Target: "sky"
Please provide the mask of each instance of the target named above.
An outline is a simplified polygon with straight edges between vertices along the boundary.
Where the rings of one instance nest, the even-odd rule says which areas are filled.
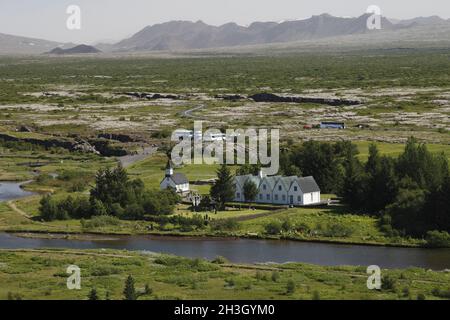
[[[313,15],[328,13],[336,16],[353,17],[362,15],[370,5],[377,5],[384,16],[391,18],[406,19],[421,16],[438,15],[446,19],[450,18],[450,0],[307,0],[150,0],[0,0],[0,33],[11,34],[64,42],[94,44],[98,42],[111,42],[120,40],[137,32],[146,26],[173,20],[202,21],[209,24],[218,25],[230,22],[235,22],[241,25],[247,25],[255,21],[277,21],[308,18]],[[77,5],[81,10],[81,30],[68,30],[67,23],[69,16],[66,12],[69,5]]]

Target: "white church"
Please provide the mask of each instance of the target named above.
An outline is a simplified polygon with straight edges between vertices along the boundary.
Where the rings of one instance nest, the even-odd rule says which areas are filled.
[[[306,177],[302,177],[292,176],[288,177],[280,176],[264,176],[261,170],[257,176],[251,175],[235,176],[235,202],[245,202],[246,200],[244,194],[244,185],[248,180],[254,183],[258,189],[258,194],[254,202],[258,203],[303,206],[312,205],[321,203],[321,191],[315,180],[312,176]]]
[[[160,189],[165,190],[170,188],[181,194],[185,194],[189,192],[190,188],[189,181],[185,175],[181,173],[174,173],[172,162],[169,160],[167,163],[165,171],[165,175],[164,179],[160,182]]]

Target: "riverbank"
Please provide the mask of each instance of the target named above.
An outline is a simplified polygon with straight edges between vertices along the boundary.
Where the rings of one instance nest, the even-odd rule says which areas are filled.
[[[25,233],[40,237],[52,236],[64,233],[65,236],[81,238],[93,235],[109,236],[146,235],[208,238],[235,238],[269,240],[289,240],[297,242],[340,244],[366,246],[416,248],[426,246],[426,240],[399,238],[388,238],[379,232],[374,218],[348,215],[339,215],[320,210],[310,209],[291,209],[281,212],[275,212],[268,215],[263,212],[260,216],[255,215],[253,211],[237,213],[235,212],[219,213],[217,219],[229,219],[239,214],[236,230],[215,230],[210,226],[201,229],[186,231],[179,230],[176,226],[167,225],[160,225],[146,221],[129,221],[119,220],[113,225],[106,224],[93,227],[89,225],[89,221],[71,220],[44,222],[38,219],[35,212],[40,197],[36,196],[9,203],[0,203],[0,231],[11,233]],[[319,225],[335,223],[352,225],[354,232],[349,236],[336,236],[328,237],[316,235],[312,232],[305,233],[295,232],[286,232],[276,235],[269,235],[264,231],[267,224],[273,221],[283,221],[288,218],[298,225],[308,225],[313,230]],[[188,217],[192,214],[184,211],[179,211],[178,214]],[[27,214],[27,216],[22,215],[19,211]],[[251,217],[245,221],[246,216]],[[211,219],[215,219],[213,213]],[[13,209],[10,205],[15,204]]]
[[[251,300],[308,300],[315,299],[332,300],[336,299],[387,300],[434,299],[445,299],[444,294],[448,292],[449,274],[416,268],[404,270],[382,270],[382,278],[390,278],[390,285],[380,290],[369,290],[366,285],[367,277],[366,268],[356,267],[324,267],[306,264],[293,263],[283,264],[242,264],[230,263],[223,259],[217,259],[213,262],[201,259],[190,259],[173,256],[117,250],[54,250],[50,249],[30,250],[0,250],[0,299],[84,300],[92,288],[96,289],[100,299],[123,299],[122,295],[125,279],[130,275],[134,276],[136,289],[141,293],[146,285],[151,289],[151,293],[140,296],[139,300],[159,300],[190,299],[198,300],[213,299]],[[68,275],[66,271],[69,264],[75,264],[81,268],[81,290],[68,290],[66,285]]]
[[[0,248],[7,249],[39,248],[100,249],[111,249],[135,251],[146,251],[172,254],[192,258],[203,258],[212,259],[217,256],[222,256],[235,263],[259,263],[270,262],[285,263],[290,261],[329,266],[347,265],[364,266],[375,264],[385,268],[399,268],[420,267],[435,270],[449,269],[450,249],[438,249],[432,250],[420,248],[404,248],[354,245],[330,243],[304,242],[284,240],[271,240],[222,237],[158,235],[132,235],[70,234],[0,233]]]
[[[159,232],[155,231],[141,232],[97,232],[93,231],[89,232],[64,232],[41,230],[43,231],[23,230],[9,230],[7,229],[2,232],[16,235],[23,238],[42,239],[59,239],[80,240],[82,241],[96,239],[115,240],[111,237],[130,236],[153,236],[171,238],[198,239],[211,240],[224,240],[245,239],[262,240],[285,241],[326,244],[334,244],[358,246],[379,247],[406,248],[428,248],[425,246],[410,244],[377,243],[375,242],[356,242],[335,240],[315,239],[303,239],[294,237],[284,236],[247,235],[240,235],[232,233],[227,234],[223,232],[216,233],[176,232]]]

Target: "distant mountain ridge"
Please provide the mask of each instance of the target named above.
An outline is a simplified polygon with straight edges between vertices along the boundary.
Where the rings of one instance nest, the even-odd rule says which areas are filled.
[[[200,21],[196,22],[182,21],[173,21],[146,27],[131,37],[121,41],[113,46],[115,50],[124,51],[143,51],[200,49],[260,44],[290,42],[295,41],[320,39],[330,37],[354,34],[360,34],[370,32],[367,28],[367,18],[370,16],[366,14],[356,18],[347,18],[335,17],[328,14],[322,14],[305,20],[287,21],[279,23],[273,22],[255,22],[247,27],[240,26],[234,23],[228,23],[221,26],[211,26]],[[397,26],[383,16],[382,21],[383,29],[389,30],[405,27],[401,25]]]
[[[26,37],[17,36],[5,34],[0,33],[0,54],[40,54],[49,50],[56,47],[66,48],[74,45],[72,43],[64,44],[52,41],[45,40]]]
[[[382,30],[368,30],[367,25],[368,14],[352,18],[337,17],[327,14],[321,14],[308,19],[278,22],[254,22],[248,26],[241,26],[234,23],[229,23],[219,26],[213,26],[200,21],[195,22],[185,21],[173,21],[147,26],[132,36],[116,43],[99,43],[94,47],[81,45],[74,49],[75,44],[57,42],[16,36],[0,34],[0,54],[40,54],[44,53],[61,54],[78,54],[104,52],[118,53],[156,51],[180,51],[202,49],[229,48],[249,46],[263,46],[303,42],[322,42],[334,39],[344,39],[351,42],[365,44],[367,39],[385,43],[390,42],[394,44],[398,41],[430,43],[431,39],[437,43],[449,43],[450,39],[447,35],[450,31],[450,19],[446,20],[437,16],[421,17],[405,20],[388,19],[382,16]]]
[[[87,54],[100,53],[101,51],[96,48],[92,46],[86,45],[79,45],[74,47],[66,49],[62,49],[61,47],[58,47],[54,49],[47,53],[48,54],[62,55],[79,54]]]

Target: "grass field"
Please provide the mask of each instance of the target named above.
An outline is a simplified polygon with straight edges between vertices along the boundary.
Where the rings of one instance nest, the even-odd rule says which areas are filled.
[[[125,279],[129,274],[134,277],[137,291],[142,293],[147,284],[152,290],[152,294],[144,294],[138,298],[143,300],[164,299],[186,299],[203,300],[212,298],[219,299],[283,299],[295,300],[304,299],[397,299],[402,300],[417,299],[418,295],[422,295],[427,299],[439,299],[437,292],[447,292],[450,279],[448,273],[428,271],[416,268],[401,270],[383,270],[381,275],[394,280],[394,287],[381,290],[368,290],[366,284],[368,275],[363,267],[323,267],[301,264],[238,265],[234,264],[217,264],[198,259],[194,260],[172,256],[151,255],[124,251],[103,250],[99,251],[89,250],[20,250],[12,251],[0,250],[0,299],[16,298],[49,300],[60,299],[86,299],[90,290],[95,287],[101,300],[108,295],[110,299],[123,299],[123,291]],[[81,290],[68,290],[66,284],[68,275],[65,271],[69,265],[78,265],[81,270]],[[293,282],[293,289],[288,293],[288,282]]]

